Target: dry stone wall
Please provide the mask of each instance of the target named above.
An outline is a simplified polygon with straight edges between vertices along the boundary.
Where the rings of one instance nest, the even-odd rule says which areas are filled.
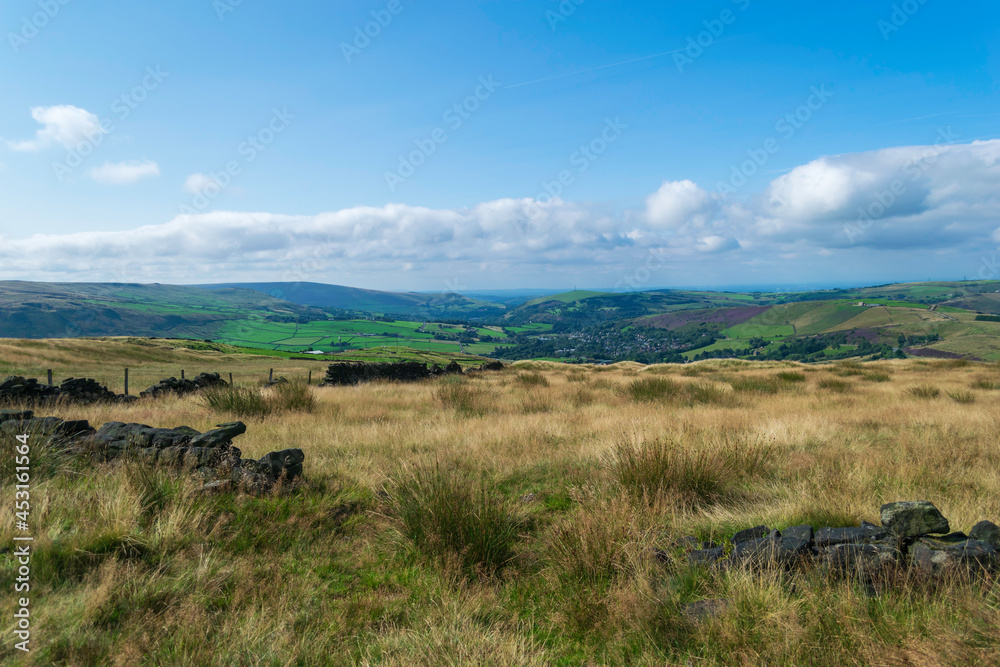
[[[134,423],[109,422],[96,429],[86,420],[64,420],[53,417],[35,417],[32,410],[2,410],[0,414],[0,438],[12,439],[18,435],[27,434],[49,450],[97,463],[113,462],[129,458],[149,465],[189,471],[200,476],[206,490],[240,489],[256,493],[268,491],[276,484],[294,480],[302,476],[304,455],[301,449],[288,449],[269,453],[258,460],[243,458],[240,450],[233,445],[233,440],[247,431],[243,422],[225,423],[203,433],[188,427],[160,428]]]
[[[691,565],[717,567],[778,568],[788,570],[809,567],[820,567],[832,573],[872,582],[901,569],[910,568],[927,575],[955,572],[977,575],[1000,573],[1000,528],[986,520],[977,523],[968,533],[952,532],[949,522],[932,503],[925,501],[901,501],[881,506],[881,526],[863,522],[859,527],[831,527],[795,526],[780,531],[760,526],[739,531],[726,543],[702,542],[691,536],[674,543],[671,549],[653,549],[654,556],[665,563],[673,563],[678,550]]]
[[[384,380],[411,382],[442,375],[459,375],[464,373],[461,365],[453,361],[444,367],[435,364],[430,367],[423,363],[417,362],[374,363],[356,362],[344,362],[331,364],[326,372],[325,381],[319,386],[332,386],[355,385],[366,382]],[[504,365],[500,362],[490,362],[468,372],[504,370]]]

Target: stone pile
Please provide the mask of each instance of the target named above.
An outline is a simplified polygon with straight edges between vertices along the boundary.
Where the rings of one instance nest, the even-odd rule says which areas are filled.
[[[1000,528],[988,521],[980,521],[969,533],[951,532],[949,522],[934,505],[926,501],[904,501],[881,506],[881,526],[864,522],[858,527],[828,527],[796,526],[780,531],[761,526],[739,531],[725,544],[702,542],[693,537],[687,537],[674,544],[674,551],[680,550],[689,564],[716,567],[775,567],[788,570],[816,565],[833,573],[870,581],[894,569],[911,568],[928,575],[936,575],[945,572],[1000,573]],[[665,563],[673,562],[671,552],[655,548],[654,556]]]
[[[0,404],[13,402],[44,403],[61,399],[79,403],[124,402],[135,400],[135,397],[119,396],[95,380],[83,378],[69,378],[54,386],[41,383],[36,379],[19,376],[9,376],[0,385]]]
[[[222,379],[218,373],[202,373],[192,379],[178,379],[174,377],[164,379],[139,394],[141,398],[156,398],[162,395],[171,394],[181,396],[215,386],[225,386],[229,384]]]
[[[43,447],[97,463],[118,461],[128,458],[148,464],[199,473],[207,490],[223,490],[237,488],[256,493],[267,491],[280,481],[290,481],[302,475],[304,455],[300,449],[290,449],[268,453],[259,460],[243,459],[240,450],[232,445],[233,439],[247,431],[243,422],[221,424],[215,429],[202,433],[185,426],[168,429],[132,423],[110,422],[95,430],[86,420],[65,421],[54,417],[36,418],[31,410],[17,411],[0,411],[0,438],[10,438],[28,433],[32,447]]]
[[[332,386],[353,385],[378,380],[387,380],[403,382],[412,382],[442,375],[464,374],[460,364],[453,361],[443,368],[436,364],[429,367],[424,363],[409,361],[404,362],[382,363],[348,362],[336,363],[329,365],[324,381],[320,386]],[[489,370],[493,371],[505,369],[501,362],[494,361],[484,364],[477,369],[469,370],[472,372]]]

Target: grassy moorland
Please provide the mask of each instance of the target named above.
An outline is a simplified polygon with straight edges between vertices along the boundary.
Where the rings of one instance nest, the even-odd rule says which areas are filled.
[[[36,548],[32,585],[35,650],[22,664],[121,665],[425,665],[458,664],[591,665],[959,665],[1000,663],[1000,591],[995,582],[924,581],[912,575],[872,598],[863,587],[815,572],[787,575],[662,566],[648,552],[684,535],[721,539],[749,526],[846,525],[877,520],[880,503],[905,499],[930,499],[949,517],[954,530],[967,530],[980,519],[1000,520],[1000,367],[981,363],[904,360],[808,367],[789,363],[710,361],[680,366],[577,367],[525,361],[503,372],[412,384],[313,389],[314,405],[248,421],[249,431],[235,442],[248,457],[291,446],[304,449],[306,484],[285,493],[262,497],[198,494],[198,484],[169,471],[148,472],[134,464],[98,467],[51,461],[34,472],[32,492]],[[120,406],[58,407],[39,411],[61,417],[207,429],[232,416],[213,412],[199,396]],[[721,614],[697,622],[683,612],[691,602],[720,598],[733,601]],[[13,599],[1,597],[4,635],[11,638]],[[0,574],[4,590],[11,590],[14,566],[5,559]],[[14,519],[8,511],[0,530],[9,545]],[[0,647],[0,659],[14,661],[10,640]]]

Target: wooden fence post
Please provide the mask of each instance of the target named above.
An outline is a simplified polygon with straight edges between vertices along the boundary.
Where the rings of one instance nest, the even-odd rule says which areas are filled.
[[[231,387],[233,384],[233,376],[231,372],[229,374],[229,381]]]
[[[181,379],[184,380],[185,378],[185,372],[182,368],[181,373]]]
[[[311,385],[312,371],[311,369],[309,372],[307,384]]]
[[[50,368],[47,372],[48,380],[48,386],[53,386],[53,373],[51,369]]]
[[[125,367],[124,376],[124,395],[129,396],[129,369]]]
[[[273,367],[269,372],[269,382],[272,382],[273,380]]]

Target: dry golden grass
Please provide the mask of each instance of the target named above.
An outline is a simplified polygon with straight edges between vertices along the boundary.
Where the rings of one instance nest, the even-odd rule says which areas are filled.
[[[76,468],[32,482],[32,519],[37,540],[32,609],[37,647],[24,664],[310,665],[315,664],[726,664],[1000,664],[1000,597],[997,587],[909,582],[874,599],[863,588],[806,573],[793,582],[783,576],[664,568],[649,559],[649,549],[682,535],[722,539],[749,525],[843,525],[878,520],[879,505],[895,500],[922,499],[933,501],[960,531],[983,519],[1000,520],[1000,393],[977,387],[1000,376],[993,367],[909,360],[808,368],[793,364],[710,361],[682,366],[573,367],[525,361],[506,372],[417,383],[315,389],[313,412],[281,412],[253,421],[237,443],[247,458],[294,446],[304,450],[307,485],[295,494],[274,497],[200,496],[195,482],[164,471],[147,474],[130,467]],[[392,491],[407,473],[457,465],[508,499],[526,521],[503,576],[470,574],[460,558],[430,557],[406,538]],[[653,461],[737,461],[694,503],[681,474],[646,494],[625,487],[619,465],[623,444],[659,443],[675,448]],[[207,429],[225,419],[194,396],[120,406],[63,406],[39,411],[58,417]],[[646,376],[711,388],[726,399],[706,402],[632,398],[627,387]],[[711,597],[733,600],[720,616],[694,624],[683,613],[684,605]],[[250,376],[277,362],[256,359],[239,370]],[[939,388],[939,397],[920,398],[908,390],[915,385]],[[6,544],[14,530],[9,511],[1,529]],[[12,595],[0,607],[10,620]],[[151,360],[152,375],[168,362]],[[13,659],[9,641],[0,658]]]

